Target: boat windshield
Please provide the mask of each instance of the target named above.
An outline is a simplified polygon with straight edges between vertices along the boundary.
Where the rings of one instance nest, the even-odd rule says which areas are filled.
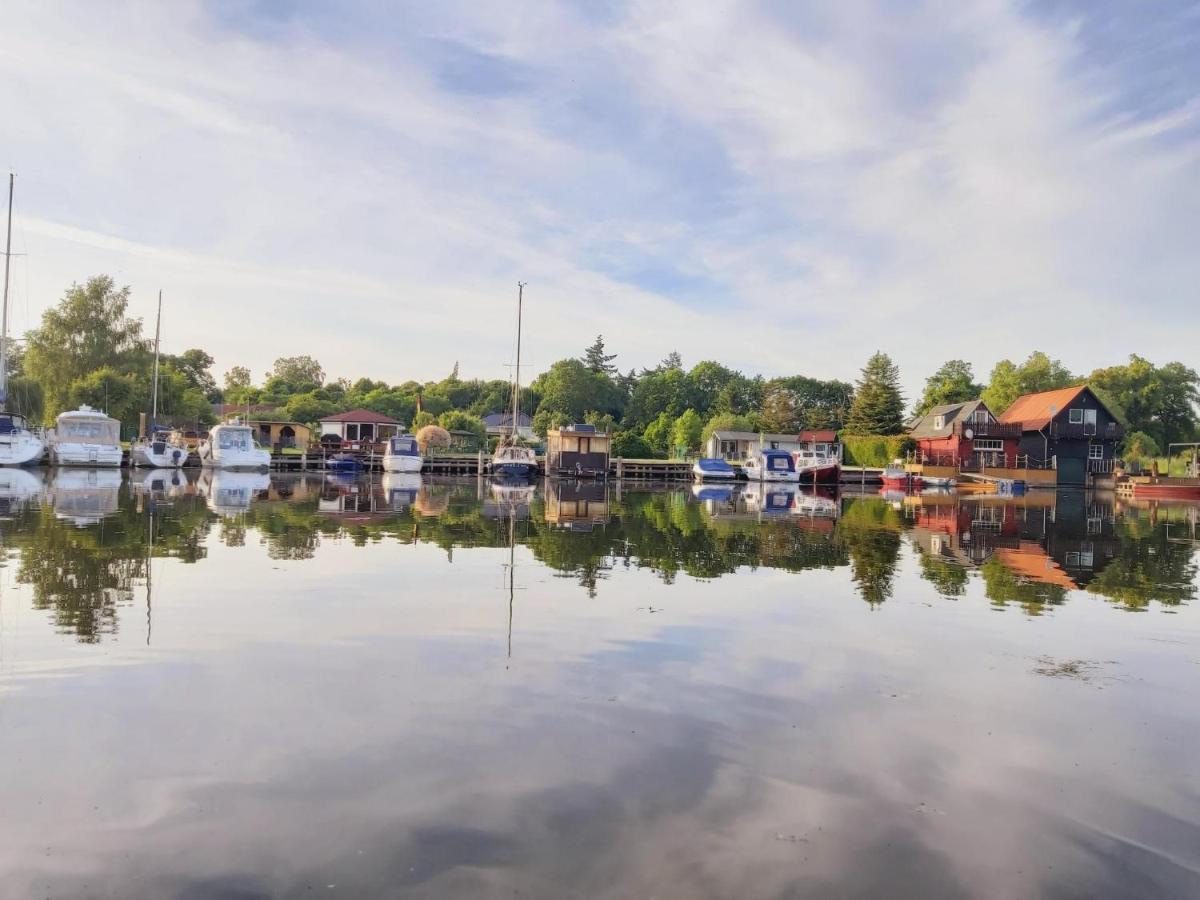
[[[791,458],[785,455],[772,455],[767,457],[767,468],[772,471],[785,471],[791,469]]]
[[[13,414],[0,414],[0,433],[6,433],[20,430],[25,427],[24,418],[21,416]]]
[[[507,445],[497,448],[496,455],[496,459],[507,460],[526,461],[531,460],[534,456],[533,451],[527,447],[516,445]]]
[[[392,455],[405,455],[414,456],[418,454],[418,449],[415,439],[410,437],[392,437],[390,444],[390,451]]]
[[[254,445],[249,428],[237,428],[221,427],[218,431],[217,445],[220,450],[250,450]]]
[[[111,445],[119,443],[119,424],[116,420],[102,419],[59,419],[57,426],[58,440],[63,441],[72,441],[107,444]]]

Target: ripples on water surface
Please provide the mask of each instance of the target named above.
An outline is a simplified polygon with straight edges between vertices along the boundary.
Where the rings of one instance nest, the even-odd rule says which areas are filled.
[[[1,856],[6,897],[402,896],[433,897],[1200,896],[1200,645],[1196,601],[1200,530],[1194,506],[1137,507],[1103,496],[1067,492],[1013,500],[610,488],[567,484],[525,489],[400,477],[337,484],[312,477],[81,472],[0,474],[0,756]]]

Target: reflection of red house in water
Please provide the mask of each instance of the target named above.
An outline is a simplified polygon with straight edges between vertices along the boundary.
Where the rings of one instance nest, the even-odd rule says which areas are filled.
[[[922,461],[934,465],[978,467],[984,465],[991,467],[1001,467],[1012,463],[1017,455],[1022,431],[1021,424],[1001,424],[981,400],[934,407],[911,427],[910,435],[917,444]]]

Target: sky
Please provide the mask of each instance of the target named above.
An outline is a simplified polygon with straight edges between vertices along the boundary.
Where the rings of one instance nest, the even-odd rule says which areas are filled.
[[[102,272],[131,287],[131,311],[153,328],[155,298],[162,289],[164,349],[207,348],[219,373],[243,364],[260,378],[278,356],[312,354],[332,377],[440,380],[458,363],[462,377],[509,378],[518,280],[526,282],[523,363],[538,371],[603,336],[622,369],[651,366],[676,349],[687,366],[711,358],[750,373],[854,379],[870,353],[883,349],[899,364],[908,397],[943,360],[966,357],[984,377],[996,361],[1044,349],[1076,372],[1121,362],[1131,353],[1200,366],[1200,3],[804,2],[362,2],[61,3],[7,2],[0,65],[0,166],[16,171],[11,328],[21,334],[73,283]]]

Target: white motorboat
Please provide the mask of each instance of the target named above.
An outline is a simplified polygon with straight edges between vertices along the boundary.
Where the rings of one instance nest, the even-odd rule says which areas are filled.
[[[535,478],[539,473],[536,454],[533,449],[520,443],[518,424],[520,420],[520,369],[521,331],[523,296],[523,283],[519,283],[518,304],[518,322],[516,348],[516,361],[512,386],[512,407],[508,433],[502,435],[492,456],[491,473],[496,476],[522,479]]]
[[[131,446],[131,458],[133,466],[159,469],[168,468],[181,468],[185,463],[190,451],[180,436],[174,432],[169,433],[157,432],[148,438],[135,441]]]
[[[89,406],[83,405],[78,409],[62,413],[58,416],[50,440],[51,461],[59,466],[120,467],[122,459],[122,449],[120,445],[120,422]]]
[[[945,489],[951,488],[956,486],[957,482],[956,478],[949,476],[933,476],[926,474],[921,474],[921,483],[923,487]]]
[[[202,466],[209,468],[254,471],[268,471],[270,464],[270,453],[256,442],[251,428],[237,420],[213,426],[207,437],[199,443],[198,452]]]
[[[79,527],[95,524],[119,510],[119,494],[122,481],[121,473],[109,468],[70,469],[55,473],[49,492],[56,518],[70,521]]]
[[[198,490],[206,499],[207,505],[211,511],[222,516],[233,516],[248,511],[254,499],[261,493],[270,489],[270,477],[268,473],[259,471],[238,471],[226,468],[212,468],[202,473],[197,483]]]
[[[423,465],[423,461],[418,444],[414,436],[407,434],[393,436],[387,443],[382,462],[384,472],[395,473],[419,473]]]
[[[737,473],[729,463],[721,458],[700,458],[693,465],[692,470],[694,481],[703,482],[719,481],[730,482],[737,479]]]
[[[792,454],[800,483],[817,483],[836,484],[839,480],[840,462],[834,457],[811,450],[797,450]]]
[[[14,175],[10,172],[8,215],[3,292],[2,330],[0,330],[0,466],[19,466],[39,462],[45,451],[45,443],[41,435],[33,432],[27,427],[24,417],[7,412],[7,375],[8,371],[7,348],[9,265],[11,254],[12,206]]]
[[[770,449],[762,449],[749,455],[743,466],[743,470],[750,481],[797,482],[798,476],[792,455],[786,451]]]

